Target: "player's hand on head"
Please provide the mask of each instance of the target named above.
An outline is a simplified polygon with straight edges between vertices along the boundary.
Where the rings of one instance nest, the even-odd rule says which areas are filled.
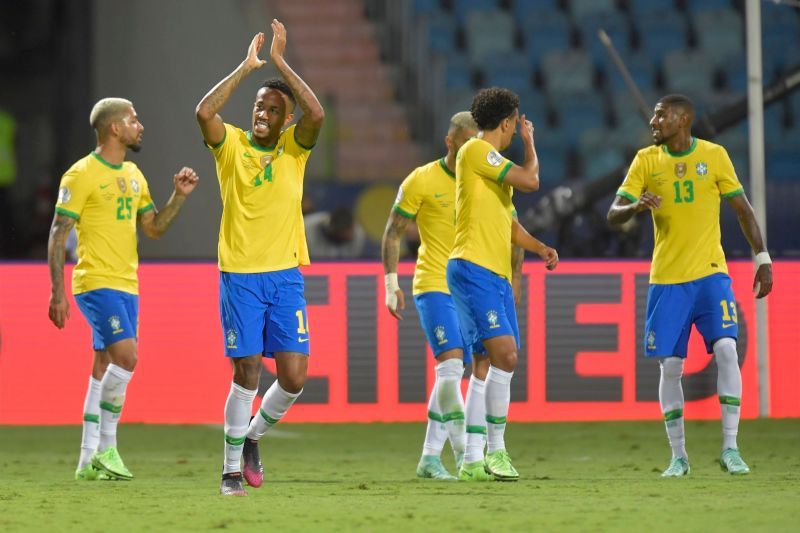
[[[264,33],[258,32],[253,38],[248,48],[247,56],[245,62],[249,69],[254,70],[262,67],[268,61],[259,59],[258,55],[264,43],[265,39]]]
[[[51,295],[49,305],[48,314],[49,318],[57,328],[61,329],[65,327],[66,320],[70,318],[69,304],[65,295],[61,294],[62,295]]]
[[[637,202],[637,211],[643,211],[647,209],[658,209],[661,204],[662,197],[647,191],[645,191],[642,195]]]
[[[544,251],[539,255],[545,261],[545,265],[548,270],[554,270],[558,264],[559,258],[557,251],[554,249],[549,247],[545,247]]]
[[[282,58],[286,47],[287,36],[285,27],[281,22],[276,19],[273,19],[271,26],[273,33],[273,37],[270,52],[270,56],[273,60],[277,60],[278,58]]]
[[[771,291],[773,287],[772,268],[771,264],[763,264],[757,269],[754,280],[753,287],[756,299],[760,299],[766,297]]]
[[[523,140],[526,141],[529,139],[533,139],[534,128],[532,122],[529,120],[527,120],[525,114],[520,115],[520,134]]]
[[[186,196],[192,192],[196,186],[199,180],[199,178],[193,169],[184,166],[177,174],[175,174],[173,179],[175,187],[176,193]]]

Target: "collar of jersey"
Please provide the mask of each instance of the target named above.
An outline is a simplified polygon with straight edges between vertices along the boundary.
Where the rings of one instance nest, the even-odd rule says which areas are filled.
[[[696,147],[697,143],[697,138],[692,137],[692,141],[690,146],[687,150],[679,152],[674,153],[670,152],[667,144],[663,145],[665,153],[673,157],[683,157],[688,155],[693,152]]]
[[[441,167],[447,175],[453,179],[455,179],[455,175],[447,166],[445,162],[445,158],[444,157],[439,160],[439,163]]]
[[[274,150],[278,143],[270,147],[264,147],[256,143],[252,140],[251,131],[246,132],[246,136],[251,146],[257,150],[264,152],[268,152]]]
[[[101,163],[106,166],[112,169],[116,170],[120,170],[123,168],[123,164],[116,165],[109,162],[102,158],[100,155],[93,151],[91,154],[96,159]]]

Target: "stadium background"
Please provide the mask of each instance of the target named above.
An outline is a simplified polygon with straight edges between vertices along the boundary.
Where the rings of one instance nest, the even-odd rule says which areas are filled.
[[[720,109],[744,94],[746,83],[743,2],[724,0],[418,0],[383,2],[370,0],[280,1],[141,0],[136,2],[34,0],[2,4],[0,50],[1,153],[14,155],[0,166],[2,227],[0,280],[0,423],[55,424],[77,422],[88,365],[88,331],[75,307],[68,329],[59,333],[46,321],[47,269],[42,262],[60,173],[95,145],[86,117],[97,98],[115,94],[132,100],[145,126],[144,149],[132,158],[148,177],[157,204],[168,198],[171,174],[182,165],[194,166],[203,181],[163,240],[142,240],[142,357],[123,420],[149,422],[219,422],[229,375],[219,345],[214,259],[220,207],[212,159],[203,147],[192,111],[203,94],[242,59],[250,38],[275,15],[287,24],[289,60],[323,100],[328,118],[305,181],[310,211],[351,208],[371,240],[360,263],[318,262],[307,271],[314,356],[308,390],[287,421],[423,420],[425,386],[433,376],[413,309],[399,328],[382,308],[378,240],[399,181],[416,165],[442,155],[445,123],[452,113],[466,108],[478,87],[497,84],[518,90],[524,111],[533,119],[542,168],[542,191],[515,199],[523,223],[540,228],[541,200],[554,191],[581,191],[613,171],[621,177],[636,148],[648,143],[648,130],[594,35],[598,27],[606,28],[651,105],[659,94],[678,90],[689,94],[703,111]],[[558,248],[564,261],[554,274],[545,274],[535,260],[526,264],[526,298],[520,311],[527,337],[522,370],[517,373],[511,416],[519,420],[658,419],[655,391],[656,369],[637,358],[645,275],[653,234],[646,216],[623,233],[607,230],[604,218],[613,188],[576,207],[571,217],[556,217],[537,234]],[[800,416],[800,399],[793,386],[800,378],[793,353],[800,337],[793,323],[800,254],[796,208],[800,195],[800,91],[765,109],[769,248],[775,259],[776,291],[769,299],[771,416]],[[764,78],[768,83],[800,64],[800,17],[794,8],[762,3]],[[723,242],[733,268],[742,320],[753,317],[748,249],[731,210],[723,208]],[[715,418],[713,365],[695,342],[692,348],[691,416]],[[45,397],[17,403],[22,377],[38,369],[30,353],[53,353],[46,380],[63,397],[56,407]],[[746,327],[739,346],[745,374],[745,417],[758,415],[753,330]],[[248,125],[253,94],[270,66],[244,82],[223,110],[226,121]],[[747,127],[744,121],[716,138],[728,149],[742,181],[748,186]],[[180,407],[167,414],[154,406],[154,399],[167,397]],[[209,391],[199,403],[184,401],[199,389]],[[188,381],[176,387],[170,376],[184,371]],[[573,195],[550,196],[568,205]],[[519,158],[520,146],[511,146],[510,156]]]

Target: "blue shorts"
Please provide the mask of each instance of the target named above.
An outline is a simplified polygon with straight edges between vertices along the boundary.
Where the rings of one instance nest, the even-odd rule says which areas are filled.
[[[482,344],[478,343],[465,350],[456,310],[451,295],[440,292],[426,292],[414,296],[414,300],[419,316],[422,328],[435,357],[448,350],[457,349],[462,350],[464,363],[469,364],[472,360],[472,352],[482,355],[484,351]]]
[[[81,312],[88,322],[92,330],[93,349],[97,351],[104,351],[109,346],[119,341],[130,338],[138,338],[138,295],[112,289],[97,289],[74,295],[75,299]]]
[[[462,259],[449,259],[447,267],[447,281],[456,307],[458,320],[462,331],[462,336],[466,345],[474,345],[476,342],[503,335],[512,335],[520,348],[519,331],[511,284],[504,278],[487,269]]]
[[[275,352],[295,352],[308,355],[310,347],[303,276],[297,267],[273,272],[247,274],[220,272],[220,308],[225,354],[229,357],[242,357],[260,354],[273,358]]]
[[[704,339],[707,352],[713,353],[713,342],[724,337],[738,338],[738,320],[734,295],[731,286],[731,278],[723,273],[717,273],[694,281],[677,284],[652,284],[649,288],[647,301],[644,346],[646,357],[666,357],[671,356],[686,357],[690,331],[693,323]]]

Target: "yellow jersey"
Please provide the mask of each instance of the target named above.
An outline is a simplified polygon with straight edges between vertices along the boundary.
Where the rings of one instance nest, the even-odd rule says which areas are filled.
[[[295,124],[282,132],[274,147],[262,147],[251,140],[250,133],[225,123],[225,137],[217,146],[209,147],[215,159],[223,207],[218,246],[219,269],[224,272],[241,273],[256,273],[276,271],[310,264],[301,207],[305,166],[311,149],[300,145],[294,137]]]
[[[693,138],[690,148],[684,152],[670,153],[665,145],[647,147],[637,153],[617,194],[634,202],[646,191],[662,196],[661,207],[652,211],[655,243],[651,267],[650,284],[674,284],[688,282],[719,272],[728,273],[725,257],[721,244],[720,218],[720,198],[730,198],[744,193],[727,152],[723,147],[708,141]]]
[[[78,261],[73,271],[72,286],[73,295],[102,288],[118,290],[138,295],[138,283],[137,274],[138,262],[136,225],[137,216],[154,208],[147,181],[135,164],[127,161],[119,165],[112,165],[93,152],[75,163],[62,177],[56,206],[56,213],[75,219],[78,242],[77,252]]]
[[[417,168],[407,176],[400,187],[393,209],[396,213],[411,219],[416,219],[421,239],[413,282],[413,295],[428,292],[440,292],[449,294],[446,278],[446,264],[454,243],[455,233],[455,176],[447,167],[443,158]]]
[[[514,164],[499,153],[491,144],[482,139],[472,138],[461,147],[456,157],[456,225],[454,247],[449,258],[460,258],[477,264],[511,281],[512,277],[511,259],[512,199],[512,187],[504,182],[505,175]]]

